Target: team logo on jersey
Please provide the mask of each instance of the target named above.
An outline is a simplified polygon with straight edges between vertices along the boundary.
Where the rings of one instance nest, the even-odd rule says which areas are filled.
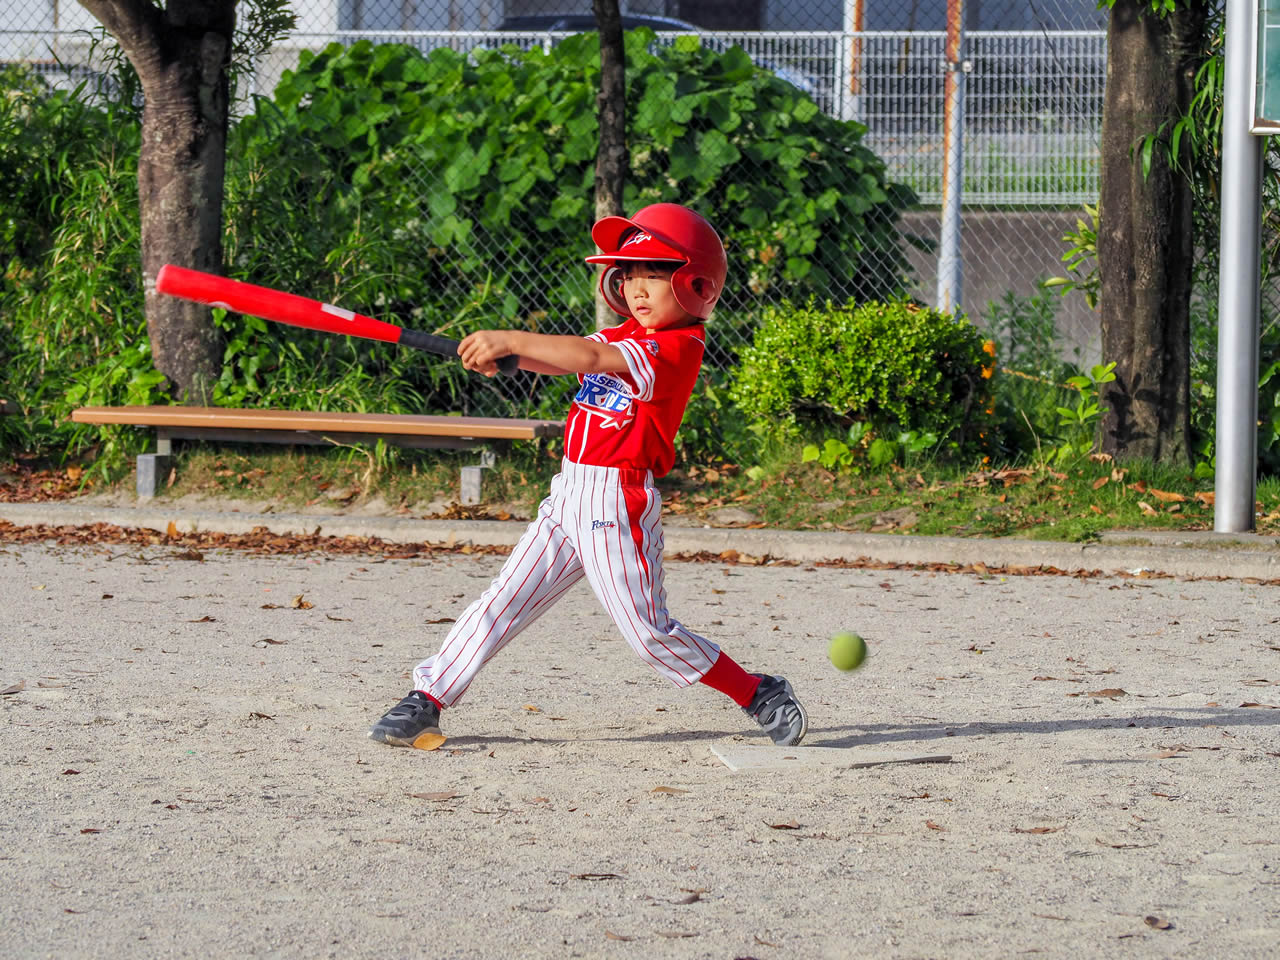
[[[645,339],[647,340],[640,341],[644,347],[652,356],[656,357],[659,352],[659,348],[657,342],[651,339]]]
[[[597,530],[616,528],[617,525],[615,521],[607,520],[608,521],[596,520],[592,521],[591,529],[593,532]]]
[[[619,378],[606,373],[593,373],[585,376],[574,401],[589,412],[601,415],[603,426],[619,429],[629,423],[634,416],[632,391],[628,384]]]

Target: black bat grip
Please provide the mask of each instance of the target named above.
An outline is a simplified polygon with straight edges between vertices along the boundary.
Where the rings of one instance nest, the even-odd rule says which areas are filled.
[[[457,358],[457,351],[460,341],[453,339],[410,329],[403,329],[397,343],[444,356]],[[499,372],[504,375],[511,376],[517,372],[519,364],[519,357],[515,355],[507,355],[497,361]]]

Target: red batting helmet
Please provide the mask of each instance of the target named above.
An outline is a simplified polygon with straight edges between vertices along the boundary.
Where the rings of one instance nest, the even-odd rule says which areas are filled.
[[[600,289],[608,305],[621,316],[632,317],[621,290],[622,272],[619,261],[670,262],[679,264],[671,278],[673,293],[680,306],[691,315],[705,320],[709,317],[723,289],[727,271],[727,257],[719,236],[707,220],[688,208],[673,203],[660,203],[645,207],[630,218],[615,216],[600,219],[592,228],[592,238],[603,253],[586,258],[587,262],[609,265],[601,274]]]

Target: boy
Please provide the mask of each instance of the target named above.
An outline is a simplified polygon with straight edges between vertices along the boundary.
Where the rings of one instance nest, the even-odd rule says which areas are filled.
[[[407,747],[423,732],[439,733],[440,710],[456,705],[481,667],[583,576],[635,652],[678,687],[700,682],[726,694],[757,720],[776,745],[797,745],[807,730],[807,716],[788,681],[781,677],[748,673],[715,645],[669,616],[663,582],[661,500],[652,480],[667,474],[674,462],[674,438],[698,374],[704,352],[705,324],[722,291],[728,267],[723,245],[710,223],[692,211],[676,204],[655,204],[629,218],[607,217],[594,224],[592,238],[603,253],[585,259],[606,265],[599,282],[603,297],[626,321],[584,338],[487,329],[464,338],[458,352],[466,368],[493,377],[498,359],[515,353],[522,369],[545,374],[576,374],[581,384],[567,417],[562,468],[535,518],[491,585],[456,621],[438,653],[413,670],[413,690],[369,729],[372,740]]]

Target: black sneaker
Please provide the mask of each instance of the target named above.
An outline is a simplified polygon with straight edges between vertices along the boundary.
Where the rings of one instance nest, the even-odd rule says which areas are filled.
[[[415,739],[424,732],[439,733],[440,708],[422,692],[415,690],[403,699],[369,729],[368,736],[376,741],[394,746],[411,747]]]
[[[777,746],[792,746],[800,743],[807,730],[807,714],[797,698],[789,682],[783,677],[753,674],[762,678],[750,706],[743,710],[755,719]]]

